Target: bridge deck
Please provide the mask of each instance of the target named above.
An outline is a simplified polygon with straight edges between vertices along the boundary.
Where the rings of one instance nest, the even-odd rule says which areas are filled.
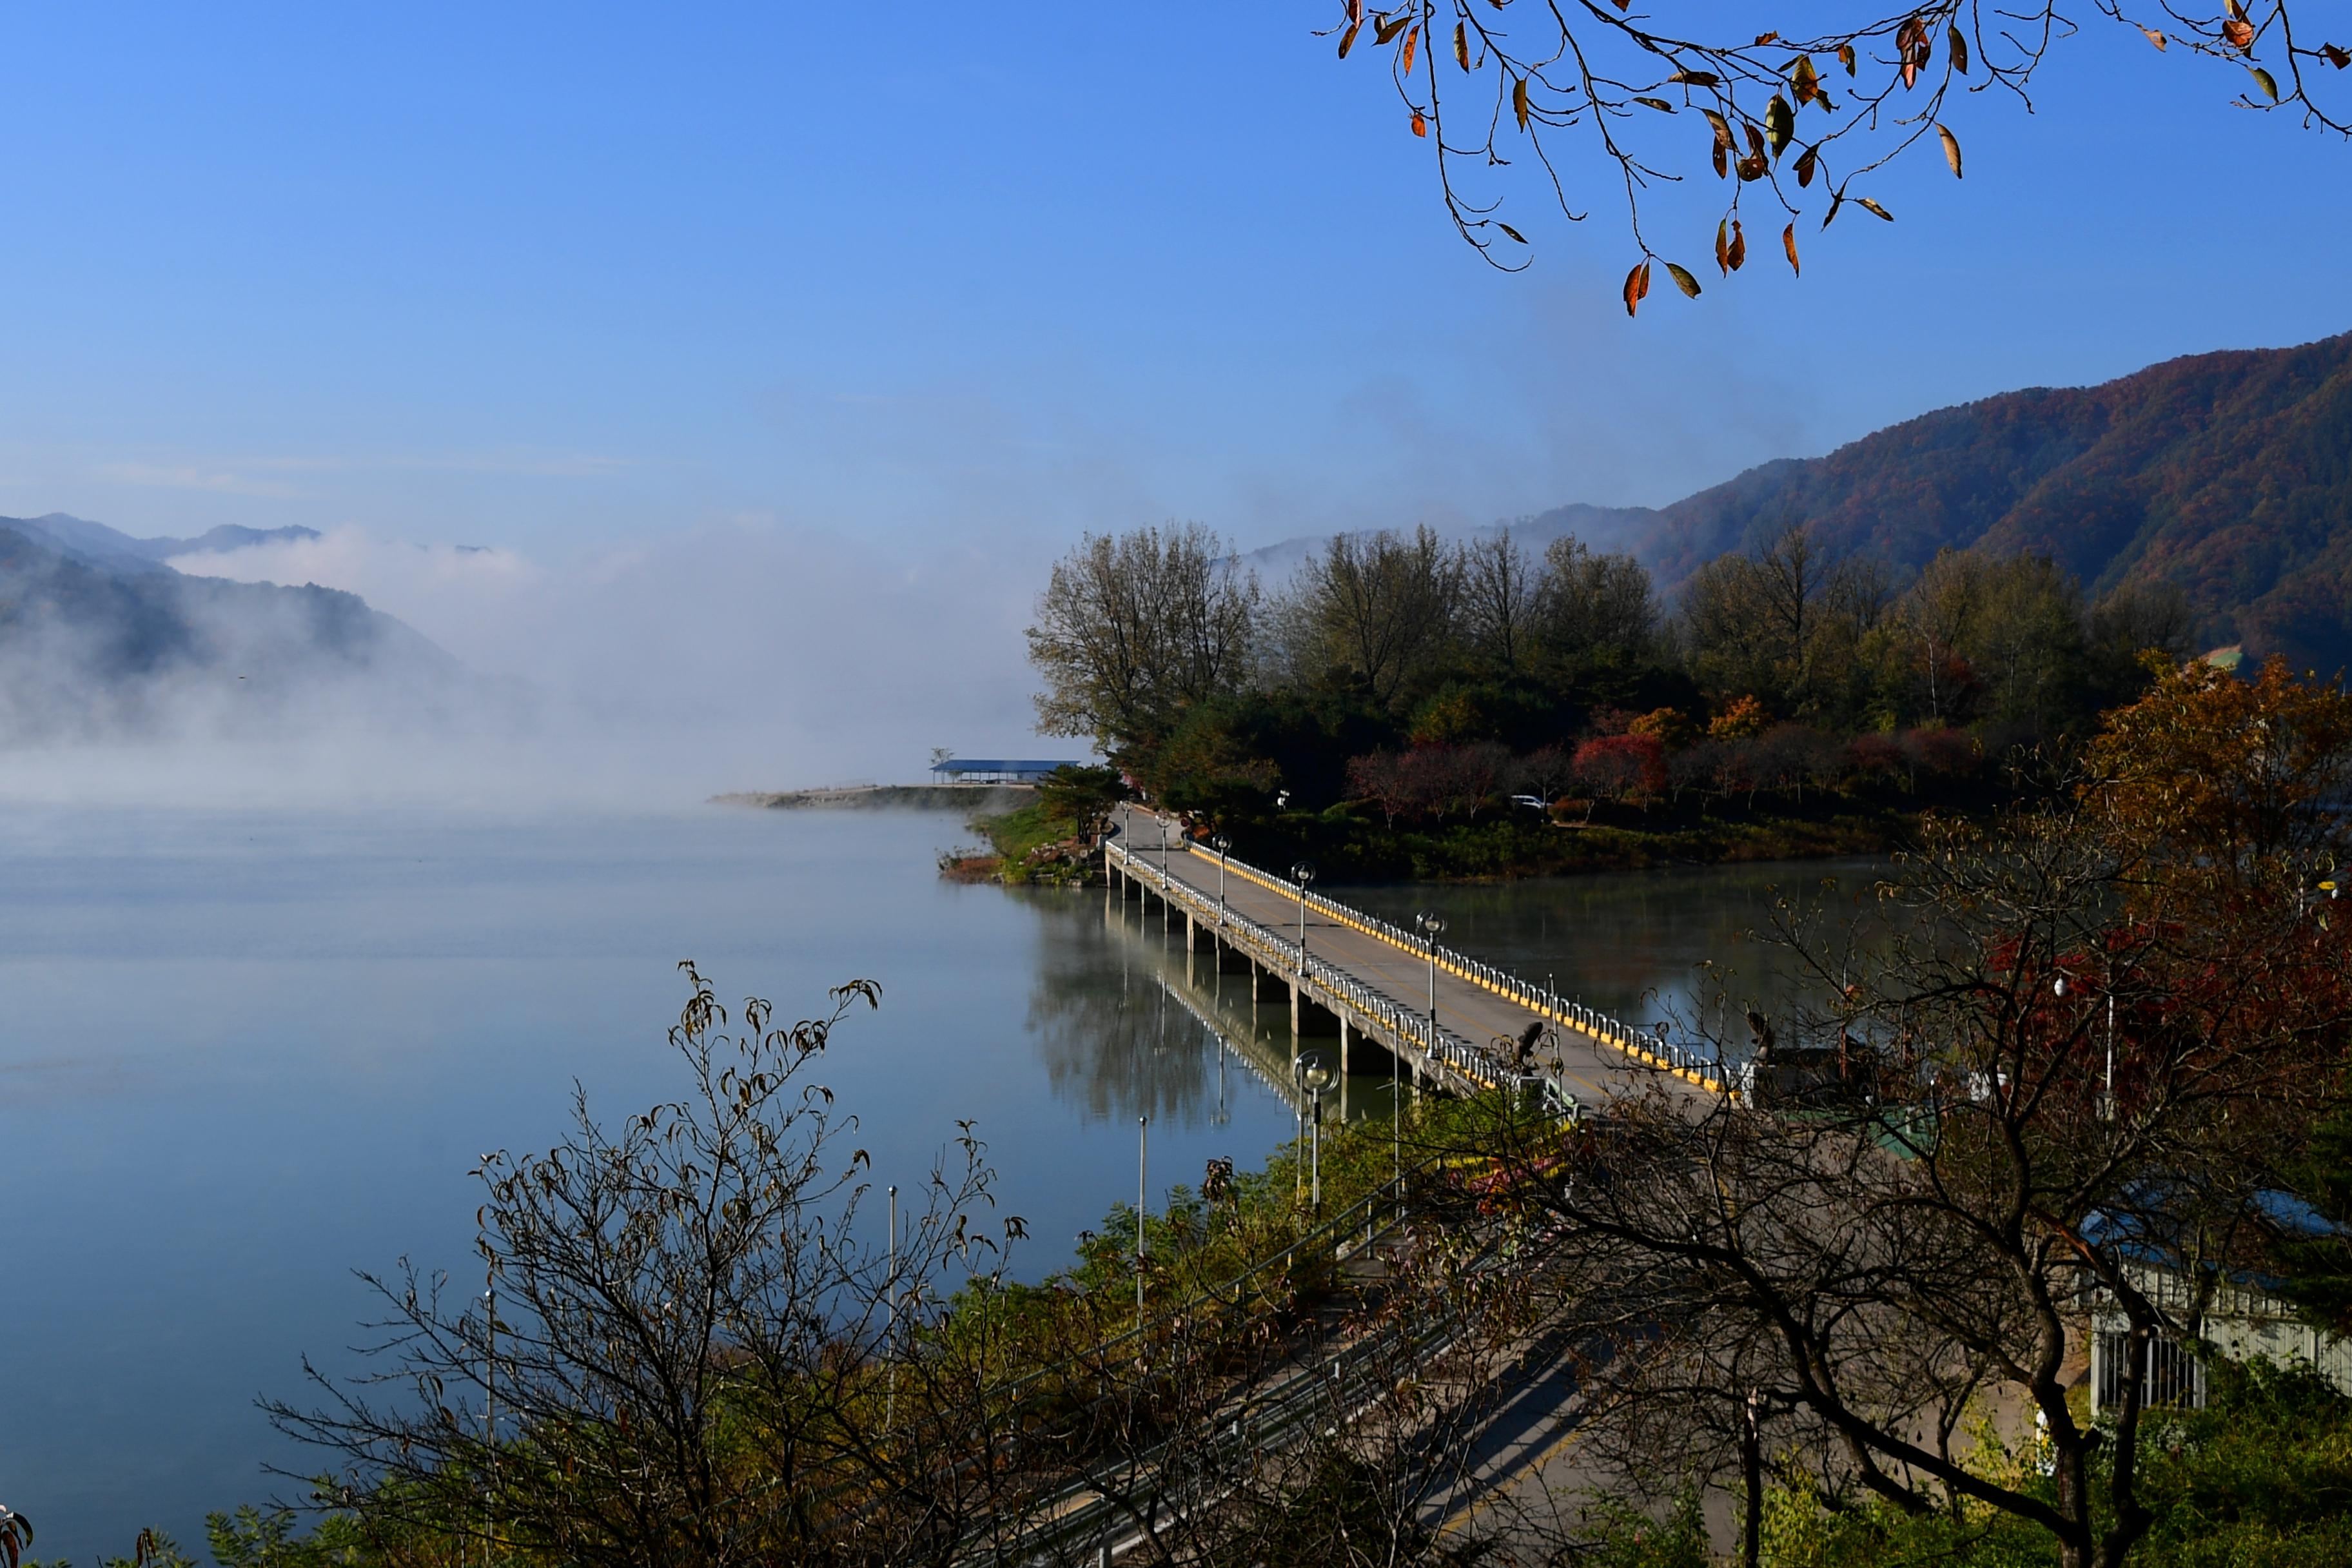
[[[1658,1085],[1691,1091],[1716,1089],[1700,1065],[1678,1060],[1666,1045],[1440,949],[1435,1014],[1443,1034],[1489,1050],[1497,1065],[1510,1058],[1508,1041],[1538,1018],[1550,1027],[1538,1056],[1541,1071],[1584,1106]],[[1228,926],[1246,931],[1257,956],[1273,950],[1284,970],[1295,971],[1301,908],[1295,889],[1236,860],[1221,868],[1217,855],[1181,837],[1163,817],[1137,812],[1124,849],[1150,892],[1162,864],[1185,906],[1216,908],[1221,895]],[[1432,965],[1426,950],[1381,933],[1380,923],[1325,899],[1313,899],[1306,910],[1306,952],[1418,1021],[1428,1018]],[[1475,1081],[1491,1077],[1473,1064],[1464,1075]]]

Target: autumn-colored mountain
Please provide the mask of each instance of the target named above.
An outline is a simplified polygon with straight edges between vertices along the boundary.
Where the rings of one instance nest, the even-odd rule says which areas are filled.
[[[2185,590],[2210,643],[2243,642],[2251,654],[2278,651],[2324,670],[2352,662],[2352,333],[2288,349],[2223,352],[2176,359],[2094,388],[2026,389],[1928,414],[1872,435],[1817,459],[1773,461],[1659,510],[1634,545],[1669,592],[1709,556],[1750,546],[1793,522],[1809,523],[1825,543],[1916,568],[1944,545],[2045,552],[2070,568],[2094,596],[2128,580],[2167,578]]]

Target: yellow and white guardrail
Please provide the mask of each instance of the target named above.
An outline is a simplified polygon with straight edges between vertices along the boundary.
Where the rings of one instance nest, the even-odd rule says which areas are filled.
[[[1724,1094],[1729,1087],[1655,1037],[1579,1004],[1572,1004],[1442,946],[1435,952],[1439,969],[1525,1007],[1547,1020],[1575,1030],[1643,1064],[1679,1078],[1711,1093]],[[1421,958],[1429,957],[1429,946],[1382,921],[1309,891],[1305,901],[1338,923]],[[1288,899],[1301,896],[1298,885],[1270,875],[1244,862],[1225,858],[1224,869]],[[1215,851],[1187,837],[1183,842],[1190,852],[1213,861],[1219,858]]]

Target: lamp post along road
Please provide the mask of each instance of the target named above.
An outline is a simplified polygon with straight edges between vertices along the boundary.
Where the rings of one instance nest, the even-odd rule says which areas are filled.
[[[1222,832],[1213,838],[1212,843],[1219,857],[1219,884],[1218,894],[1219,905],[1218,924],[1221,931],[1226,926],[1226,864],[1233,840]]]
[[[1148,1115],[1139,1115],[1139,1176],[1138,1232],[1136,1252],[1136,1290],[1139,1330],[1144,1322],[1148,1243],[1146,1223],[1148,1212]]]
[[[1310,1205],[1313,1212],[1319,1215],[1322,1201],[1319,1171],[1321,1095],[1333,1078],[1331,1069],[1320,1061],[1302,1063],[1301,1080],[1311,1097],[1312,1119],[1310,1165],[1311,1173]]]
[[[886,1399],[886,1431],[895,1426],[895,1392],[897,1377],[896,1352],[896,1320],[898,1308],[898,1190],[895,1184],[887,1186],[888,1206],[888,1268],[887,1288],[888,1291],[886,1314],[886,1353],[888,1366]]]
[[[1438,1037],[1437,987],[1438,958],[1438,938],[1445,928],[1445,922],[1435,914],[1424,912],[1416,915],[1415,923],[1423,931],[1429,961],[1429,1015],[1431,1028],[1431,1042],[1433,1049]]]
[[[1311,862],[1301,861],[1292,868],[1293,878],[1298,887],[1298,957],[1300,974],[1304,976],[1307,964],[1307,901],[1308,889],[1316,876],[1316,869]]]

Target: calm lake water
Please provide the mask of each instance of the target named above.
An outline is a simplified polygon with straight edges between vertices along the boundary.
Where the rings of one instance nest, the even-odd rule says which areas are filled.
[[[299,1394],[301,1357],[346,1368],[370,1303],[350,1271],[410,1257],[465,1271],[478,1194],[465,1173],[484,1150],[541,1148],[562,1131],[572,1080],[615,1121],[679,1087],[662,1038],[686,993],[674,963],[693,957],[726,997],[769,995],[788,1017],[820,1008],[824,987],[856,975],[882,983],[884,1008],[845,1027],[821,1075],[861,1117],[877,1182],[918,1182],[961,1118],[972,1119],[1003,1175],[1003,1206],[1030,1222],[1024,1272],[1044,1273],[1136,1183],[1136,1117],[1150,1115],[1152,1186],[1193,1180],[1213,1155],[1252,1164],[1293,1131],[1293,1113],[1270,1089],[1286,1038],[1231,982],[1187,981],[1182,952],[1108,915],[1099,894],[1016,894],[939,881],[933,854],[967,836],[950,816],[705,810],[642,817],[15,809],[0,816],[0,1146],[7,1274],[0,1308],[0,1500],[34,1518],[43,1558],[124,1553],[146,1523],[196,1544],[203,1512],[288,1491],[261,1467],[304,1463],[252,1409],[257,1394]],[[1817,880],[1815,867],[1655,874],[1481,889],[1378,889],[1342,893],[1391,916],[1440,907],[1454,943],[1648,1021],[1706,957],[1769,968],[1732,939],[1762,917],[1766,887]]]

